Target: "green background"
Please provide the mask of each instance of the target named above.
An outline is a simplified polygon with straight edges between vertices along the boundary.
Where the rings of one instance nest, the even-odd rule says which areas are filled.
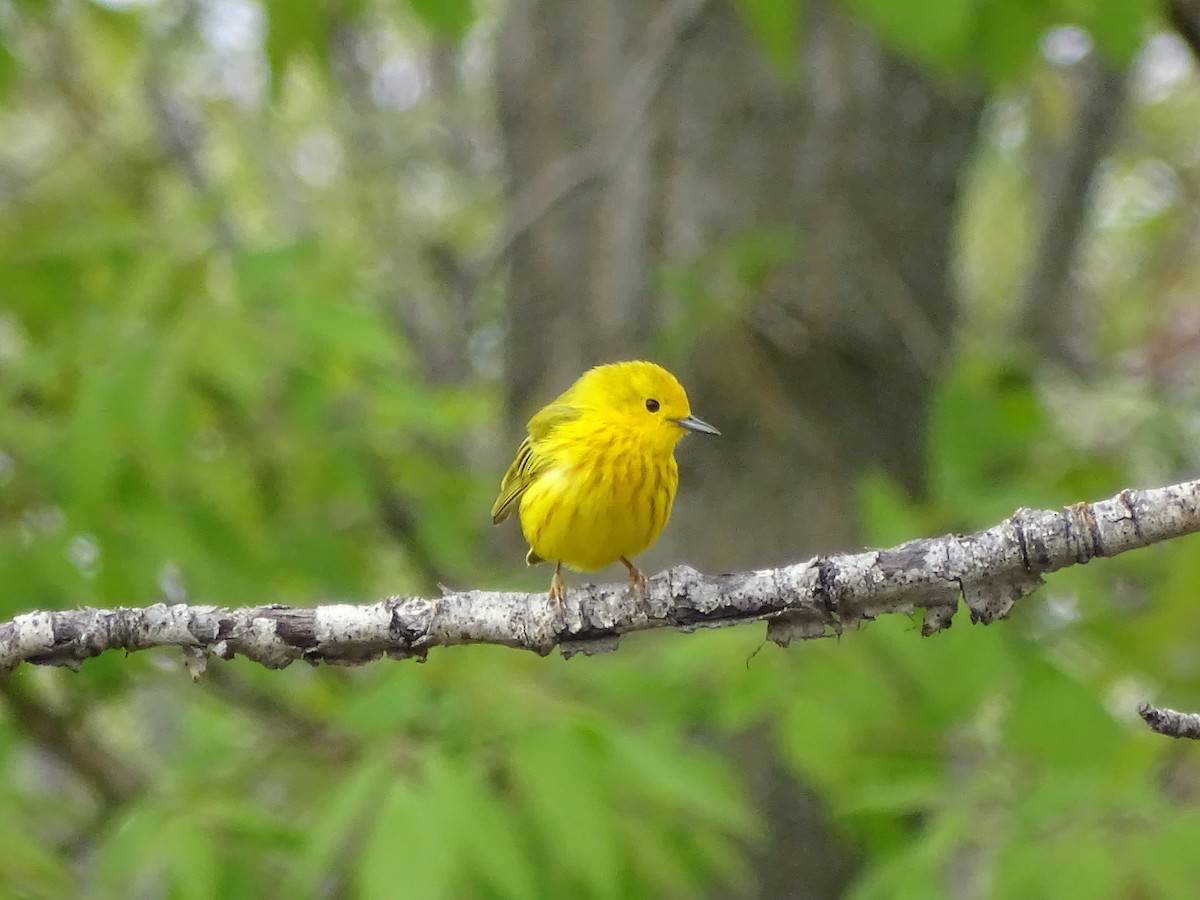
[[[753,879],[753,850],[765,831],[736,748],[747,735],[765,735],[790,775],[812,787],[858,861],[847,895],[856,898],[1017,897],[1144,898],[1191,896],[1200,880],[1200,768],[1194,748],[1151,735],[1135,718],[1141,699],[1200,708],[1197,541],[1183,540],[1058,574],[1008,622],[919,638],[919,623],[893,616],[833,640],[763,648],[763,628],[632,637],[617,654],[569,662],[479,646],[434,652],[426,663],[269,671],[243,661],[214,665],[193,685],[177,653],[105,654],[75,672],[25,667],[0,683],[0,895],[18,897],[736,897]],[[0,6],[0,617],[73,606],[359,602],[454,587],[543,589],[545,572],[527,573],[512,545],[490,534],[487,512],[517,429],[504,410],[505,281],[495,269],[481,275],[467,378],[431,378],[393,315],[436,282],[425,247],[486,260],[500,231],[504,178],[493,131],[488,51],[503,10],[488,2],[148,4],[17,1]],[[867,546],[992,525],[1019,506],[1060,505],[1195,476],[1200,353],[1194,223],[1200,186],[1200,91],[1191,59],[1148,0],[848,0],[850,12],[925,67],[986,83],[990,108],[961,203],[955,275],[962,312],[953,361],[939,377],[928,426],[927,495],[914,501],[884,473],[864,477],[857,493]],[[1039,190],[1029,155],[1066,130],[1070,69],[1046,49],[1047,28],[1080,26],[1114,65],[1134,67],[1122,133],[1107,153],[1080,255],[1093,366],[1083,375],[1041,366],[1030,347],[1002,341],[1025,268]],[[400,69],[383,113],[347,104],[326,36],[337,21],[368,20],[388,34]],[[739,10],[781,79],[793,78],[803,8],[776,0],[740,0]],[[751,278],[738,265],[773,253],[771,234],[752,234],[712,271],[663,273],[697,309],[696,330],[721,326],[705,290]],[[449,98],[404,69],[436,47],[452,49],[463,75]],[[399,178],[408,187],[403,208],[380,211],[376,185]],[[452,126],[478,143],[467,165],[439,140]],[[664,338],[666,365],[698,335]]]

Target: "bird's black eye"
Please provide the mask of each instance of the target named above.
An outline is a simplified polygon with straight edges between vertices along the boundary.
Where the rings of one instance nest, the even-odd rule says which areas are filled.
[[[647,410],[652,413],[656,413],[660,409],[660,404],[656,399],[650,398],[645,401],[645,405]]]

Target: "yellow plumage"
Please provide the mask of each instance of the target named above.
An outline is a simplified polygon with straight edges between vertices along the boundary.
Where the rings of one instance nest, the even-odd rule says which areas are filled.
[[[688,431],[718,434],[716,429],[691,415],[686,393],[673,375],[653,362],[631,361],[595,367],[582,375],[566,392],[531,418],[526,436],[503,479],[492,511],[493,523],[500,524],[517,504],[523,533],[530,546],[527,561],[531,564],[549,560],[556,563],[549,596],[558,603],[566,597],[560,571],[562,565],[591,572],[619,560],[625,564],[635,585],[644,587],[644,578],[630,560],[655,542],[669,518],[678,482],[678,471],[674,456],[675,444]]]

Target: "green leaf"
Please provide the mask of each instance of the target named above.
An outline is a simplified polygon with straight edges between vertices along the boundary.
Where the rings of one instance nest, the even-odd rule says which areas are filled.
[[[872,470],[858,479],[855,488],[857,520],[862,523],[864,541],[871,545],[884,547],[899,544],[919,534],[928,533],[934,525],[896,480],[880,470]]]
[[[12,815],[17,810],[10,797],[4,797],[5,808],[10,814],[0,818],[0,892],[13,897],[47,897],[76,895],[79,891],[69,868],[48,842],[42,840],[19,819]],[[5,748],[5,754],[11,753],[13,748]]]
[[[661,852],[657,849],[663,842],[663,831],[660,822],[637,816],[630,816],[623,822],[621,837],[627,854],[656,888],[654,896],[694,897],[703,895],[707,881],[705,867],[697,864],[685,854],[674,852]],[[722,848],[727,856],[736,858],[737,854],[729,852],[728,848]]]
[[[102,897],[120,897],[133,895],[135,887],[163,870],[158,841],[163,825],[161,813],[147,802],[128,804],[105,832],[98,848],[96,871],[96,880]]]
[[[945,779],[939,774],[914,770],[909,777],[889,777],[885,779],[867,779],[851,785],[847,790],[839,794],[837,809],[840,815],[849,815],[868,813],[883,813],[903,815],[919,814],[934,806],[945,792]]]
[[[458,41],[464,37],[476,20],[476,12],[473,0],[408,0],[410,7],[425,24],[429,28],[439,36],[447,40]]]
[[[265,50],[272,77],[272,92],[278,95],[282,89],[288,68],[292,61],[302,55],[312,55],[326,68],[328,53],[328,24],[324,4],[319,0],[297,3],[286,0],[265,0],[263,8],[267,19],[267,33],[265,43]]]
[[[960,66],[966,59],[974,29],[974,4],[958,0],[915,0],[901,4],[892,0],[847,0],[849,6],[871,25],[887,43],[919,60],[946,70]]]
[[[373,673],[374,677],[359,683],[354,691],[341,702],[332,714],[335,722],[368,739],[378,739],[427,725],[432,704],[429,695],[428,687],[421,679],[405,678],[401,672]],[[440,709],[445,709],[446,703],[435,704]]]
[[[1127,865],[1122,842],[1115,834],[1090,824],[1068,820],[1053,826],[1049,825],[1034,839],[1014,840],[992,868],[998,882],[995,896],[1003,898],[1020,898],[1033,896],[1062,897],[1084,900],[1123,896],[1123,871]]]
[[[823,698],[802,695],[791,699],[781,712],[780,745],[785,758],[798,773],[828,789],[842,782],[848,775],[848,763],[856,748],[855,742],[859,731],[851,717]],[[859,684],[847,684],[832,678],[828,683],[837,683],[842,696],[854,702],[865,696],[866,687]],[[851,670],[863,671],[860,666],[849,666]],[[825,677],[833,673],[821,672]]]
[[[529,850],[519,839],[520,833],[512,805],[497,798],[495,788],[489,781],[478,758],[456,759],[435,755],[430,757],[423,770],[430,803],[441,803],[444,812],[452,821],[452,827],[458,844],[469,848],[465,862],[483,884],[503,896],[521,898],[534,895],[536,881]]]
[[[50,0],[13,0],[12,5],[18,10],[24,14],[35,15],[44,15],[48,13],[51,5]]]
[[[1185,897],[1191,895],[1200,879],[1200,855],[1194,851],[1200,841],[1200,815],[1195,810],[1172,807],[1157,811],[1152,828],[1142,835],[1135,836],[1132,853],[1141,863],[1137,874],[1158,891],[1156,895],[1164,898]]]
[[[1036,505],[1048,491],[1046,479],[1029,476],[1029,459],[1048,429],[1030,371],[1020,360],[981,354],[959,360],[959,365],[947,371],[934,397],[930,425],[929,478],[933,495],[946,515],[962,515],[963,510],[971,510],[971,517],[956,524],[967,528],[1009,514],[1017,505]]]
[[[217,896],[218,860],[214,831],[209,823],[198,817],[197,813],[185,805],[172,813],[164,824],[158,838],[164,856],[169,863],[174,888],[173,895],[188,900],[205,900]]]
[[[509,764],[516,792],[542,843],[550,851],[549,863],[570,876],[570,884],[580,883],[588,893],[600,896],[616,896],[619,892],[617,841],[619,822],[611,797],[605,794],[596,777],[577,777],[578,771],[594,773],[604,760],[597,757],[595,746],[581,739],[581,733],[571,724],[549,724],[521,736],[510,746]],[[571,783],[570,792],[561,789],[564,783]],[[587,848],[586,852],[577,852],[580,847]]]
[[[1107,769],[1112,765],[1111,755],[1124,745],[1124,732],[1104,707],[1097,689],[1078,680],[1050,664],[1031,659],[1023,668],[1023,681],[1006,724],[1006,738],[1010,747],[1043,765],[1060,766],[1065,771],[1077,772],[1092,767]]]
[[[946,862],[951,856],[952,849],[942,846],[938,832],[943,829],[929,828],[924,832],[912,836],[891,853],[882,853],[875,855],[846,893],[847,900],[933,900],[946,896],[944,887]]]
[[[131,4],[117,8],[110,8],[103,3],[94,2],[83,5],[82,10],[86,15],[85,26],[93,41],[92,50],[98,59],[103,61],[107,74],[118,74],[122,77],[130,77],[135,69],[145,65],[142,55],[142,45],[147,17],[139,4]]]
[[[744,886],[750,883],[752,875],[749,863],[730,840],[728,835],[707,829],[696,829],[683,832],[688,846],[692,867],[705,875],[710,875],[723,884]]]
[[[1080,24],[1091,34],[1100,50],[1118,65],[1128,64],[1143,44],[1151,27],[1159,17],[1162,5],[1152,0],[1105,0],[1101,3],[1094,0],[1073,0],[1077,5]]]
[[[395,777],[392,767],[381,754],[359,762],[342,778],[330,783],[327,794],[328,802],[313,820],[307,831],[307,840],[303,854],[298,855],[292,881],[295,896],[316,896],[323,880],[336,873],[341,858],[358,838],[364,822],[370,820],[370,814],[391,779]]]
[[[19,65],[17,60],[5,40],[4,32],[0,29],[0,100],[4,99],[9,95],[16,84],[19,72]]]
[[[389,900],[400,895],[432,899],[455,896],[456,852],[446,815],[438,806],[428,803],[419,783],[398,773],[394,782],[382,796],[374,826],[366,840],[356,868],[358,895],[366,900]]]
[[[804,6],[802,0],[736,0],[739,11],[749,27],[755,39],[781,78],[791,81],[799,74],[800,43]]]
[[[980,6],[975,41],[975,59],[986,77],[994,83],[1003,82],[1019,76],[1038,58],[1040,36],[1059,19],[1054,4],[1043,0],[988,0]]]
[[[617,729],[611,737],[613,759],[618,771],[630,773],[631,782],[648,801],[661,805],[672,820],[680,815],[719,827],[722,832],[749,835],[757,832],[757,823],[727,766],[713,758],[695,751],[689,752],[652,729],[640,729],[636,732]]]

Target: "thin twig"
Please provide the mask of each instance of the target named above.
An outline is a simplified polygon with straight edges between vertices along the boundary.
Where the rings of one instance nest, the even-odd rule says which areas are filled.
[[[1065,338],[1072,332],[1071,304],[1073,297],[1070,276],[1085,231],[1096,172],[1116,133],[1126,94],[1129,69],[1113,66],[1097,52],[1084,62],[1075,125],[1054,167],[1034,253],[1023,290],[1021,331],[1023,335],[1064,363],[1075,363],[1074,352]]]
[[[410,501],[397,490],[393,482],[387,475],[383,461],[373,456],[364,461],[380,520],[390,535],[404,547],[411,563],[420,575],[424,583],[433,588],[441,584],[449,583],[452,579],[439,565],[418,523],[418,518]]]

